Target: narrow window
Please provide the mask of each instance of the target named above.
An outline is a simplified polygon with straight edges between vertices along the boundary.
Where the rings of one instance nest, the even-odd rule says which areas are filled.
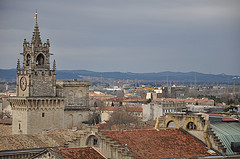
[[[42,113],[42,117],[46,116],[45,115],[45,113]]]
[[[98,144],[98,140],[97,139],[93,139],[93,145],[97,145]]]
[[[19,122],[19,131],[21,128],[21,124]]]

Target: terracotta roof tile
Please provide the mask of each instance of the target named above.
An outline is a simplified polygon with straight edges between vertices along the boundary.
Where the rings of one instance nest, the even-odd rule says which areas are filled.
[[[127,148],[134,157],[139,159],[142,158],[162,158],[185,157],[208,156],[215,156],[216,154],[209,153],[207,148],[201,143],[196,140],[191,136],[183,132],[179,129],[161,129],[157,130],[136,130],[114,131],[101,131],[106,135],[114,140],[124,148],[126,148],[124,144],[127,144]]]
[[[0,151],[7,150],[26,149],[35,148],[52,147],[56,147],[64,145],[64,143],[65,143],[73,138],[76,138],[78,132],[72,132],[72,130],[68,129],[58,129],[48,133],[42,134],[27,134],[15,135],[1,136],[0,139]]]
[[[206,98],[200,99],[191,98],[183,99],[168,98],[156,98],[158,99],[154,99],[154,101],[162,101],[169,102],[167,101],[180,102],[190,103],[194,103],[198,102],[200,104],[201,103],[208,102],[206,101],[213,103],[214,103],[214,100]]]
[[[207,114],[210,116],[221,116],[222,118],[222,115],[220,114],[208,113],[204,113]]]
[[[143,102],[147,100],[148,99],[143,98],[133,97],[117,97],[113,98],[110,98],[106,100],[109,101],[126,101],[124,102],[136,101]]]
[[[142,112],[143,109],[142,108],[132,107],[127,107],[127,111],[132,112]]]
[[[106,157],[104,156],[94,148],[92,147],[81,147],[79,148],[66,148],[58,149],[54,149],[54,151],[58,153],[66,159],[78,159],[82,158],[87,159],[106,159]]]
[[[227,122],[237,122],[238,120],[237,119],[229,118],[222,118],[222,121]]]
[[[125,109],[129,112],[142,112],[142,108],[134,107],[124,107],[124,109]],[[115,107],[107,106],[100,109],[102,111],[113,111],[123,108],[121,107]]]
[[[107,107],[103,107],[99,110],[104,111],[114,111],[120,109],[120,107],[116,107],[106,106]]]

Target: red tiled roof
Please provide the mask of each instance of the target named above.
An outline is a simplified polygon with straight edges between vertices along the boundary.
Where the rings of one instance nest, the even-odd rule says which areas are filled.
[[[132,107],[127,107],[127,109],[126,107],[127,111],[132,112],[142,112],[143,109],[142,108]]]
[[[222,121],[228,122],[226,121],[232,122],[233,121],[234,122],[239,121],[237,119],[229,118],[222,118]]]
[[[104,123],[95,124],[94,126],[99,127],[101,129],[107,129],[108,127],[108,121],[104,121],[106,122]]]
[[[207,114],[210,116],[223,116],[220,114],[208,113],[204,113]]]
[[[102,108],[99,110],[104,111],[114,111],[122,108],[125,109],[129,112],[142,112],[142,108],[134,107],[115,107],[107,106]]]
[[[134,157],[139,159],[142,158],[162,158],[185,157],[209,156],[216,156],[216,154],[209,153],[207,148],[201,143],[196,140],[191,136],[183,132],[179,129],[161,129],[157,130],[135,130],[113,131],[101,131],[106,135],[114,140],[124,148],[126,148],[124,144],[127,144],[127,148]]]
[[[66,148],[58,149],[54,149],[54,151],[58,153],[66,159],[78,159],[82,158],[87,159],[106,159],[106,157],[104,156],[94,148],[92,147],[81,147],[79,148]]]
[[[12,119],[6,118],[7,119],[2,119],[0,120],[0,124],[3,124],[12,125]]]
[[[114,111],[120,109],[120,107],[117,107],[107,106],[100,109],[102,111]]]
[[[130,107],[142,107],[142,105],[140,104],[126,104],[123,106]]]
[[[114,95],[104,94],[97,94],[93,92],[89,92],[89,96],[95,96],[108,97],[112,97]]]
[[[113,98],[110,98],[106,100],[109,101],[126,101],[124,102],[136,101],[143,102],[147,100],[148,99],[143,98],[133,97],[117,97]]]
[[[168,98],[156,98],[158,99],[154,99],[154,101],[167,101],[180,102],[193,103],[197,103],[195,102],[201,103],[209,101],[210,102],[214,102],[214,100],[206,98],[200,99],[191,98],[183,99]]]

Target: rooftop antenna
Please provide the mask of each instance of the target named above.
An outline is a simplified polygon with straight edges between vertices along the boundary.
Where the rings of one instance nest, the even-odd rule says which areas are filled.
[[[196,86],[197,80],[197,72],[195,72],[195,79],[194,83]]]
[[[36,19],[36,24],[37,22],[37,14],[38,16],[37,9],[35,13],[34,19]]]

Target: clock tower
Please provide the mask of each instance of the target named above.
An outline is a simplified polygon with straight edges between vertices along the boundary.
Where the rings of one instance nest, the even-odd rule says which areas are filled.
[[[53,66],[51,71],[50,68],[50,56],[53,55],[49,52],[50,44],[48,38],[46,42],[47,43],[42,44],[39,29],[38,24],[36,21],[35,25],[31,43],[27,42],[25,38],[23,44],[23,53],[20,54],[23,56],[23,66],[21,70],[20,66],[20,62],[18,60],[17,67],[17,95],[20,96],[25,97],[31,96],[38,97],[43,97],[56,96],[56,65],[54,60]]]
[[[44,131],[48,131],[57,128],[64,128],[64,107],[65,101],[63,97],[58,97],[56,91],[56,64],[54,59],[53,65],[51,70],[50,65],[50,56],[53,55],[49,52],[50,44],[49,39],[44,43],[42,44],[38,24],[36,20],[33,33],[31,42],[27,42],[24,38],[23,47],[23,52],[19,54],[21,54],[23,58],[22,68],[18,59],[17,66],[17,86],[17,97],[11,97],[8,99],[10,103],[12,109],[13,117],[12,130],[12,134],[24,134],[41,133]],[[37,13],[34,14],[37,16]]]

